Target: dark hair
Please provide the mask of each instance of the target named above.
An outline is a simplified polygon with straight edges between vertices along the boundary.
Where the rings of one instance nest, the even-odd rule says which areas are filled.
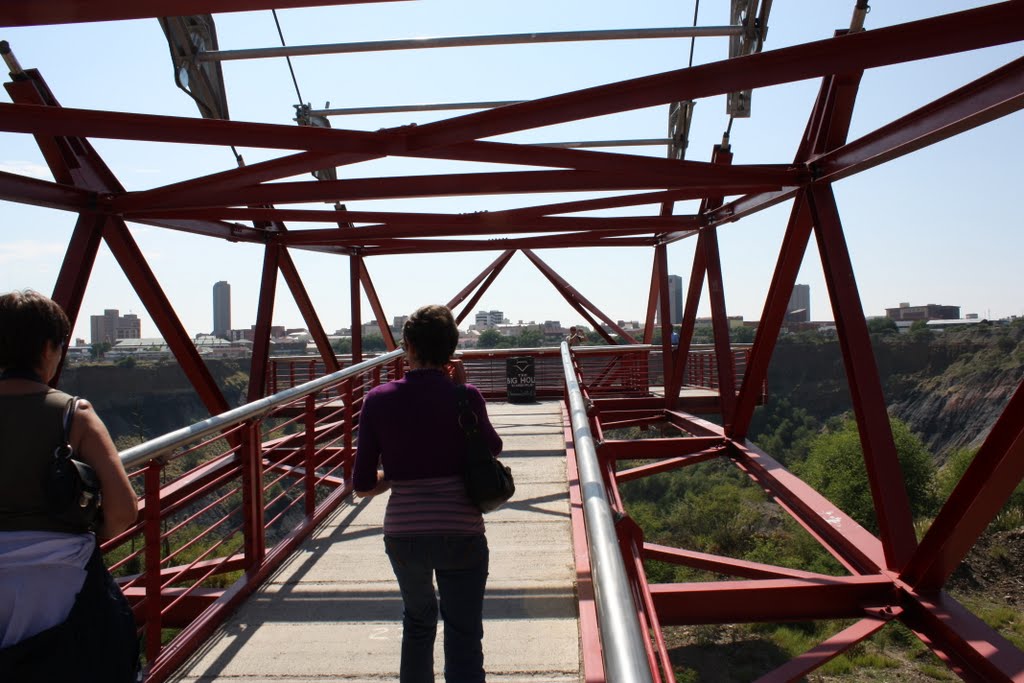
[[[426,305],[416,310],[406,321],[403,328],[403,340],[409,342],[415,349],[416,356],[421,362],[432,365],[443,365],[449,361],[458,344],[459,332],[452,313],[447,307],[439,305]]]
[[[68,317],[58,304],[48,297],[37,292],[28,289],[0,295],[0,368],[7,370],[35,370],[42,358],[47,341],[61,347],[66,343],[70,330],[70,323]]]

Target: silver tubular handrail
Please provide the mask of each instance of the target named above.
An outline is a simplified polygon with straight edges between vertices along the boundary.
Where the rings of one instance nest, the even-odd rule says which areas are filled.
[[[651,683],[653,679],[645,645],[646,639],[641,628],[618,542],[613,518],[602,476],[584,401],[576,376],[568,343],[562,342],[561,351],[578,472],[598,617],[606,680],[610,683]]]
[[[263,398],[166,434],[120,452],[120,458],[123,466],[127,469],[142,465],[155,458],[214,433],[248,420],[261,417],[273,409],[322,390],[365,371],[391,362],[403,356],[405,350],[398,349],[377,357]]]

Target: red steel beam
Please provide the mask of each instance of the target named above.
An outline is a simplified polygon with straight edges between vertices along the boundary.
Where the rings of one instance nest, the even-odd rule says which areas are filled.
[[[616,471],[616,481],[623,482],[635,480],[662,473],[672,471],[688,466],[720,457],[724,451],[719,447],[707,451],[683,456],[673,457],[657,462]]]
[[[979,683],[1019,683],[1024,677],[1024,653],[946,593],[942,592],[933,597],[914,596],[902,603],[904,610],[901,620],[914,631],[962,679]]]
[[[461,323],[469,313],[477,304],[483,295],[495,280],[514,254],[516,250],[510,250],[503,253],[481,276],[486,273],[486,278],[480,283],[479,278],[474,279],[480,286],[463,308],[456,318],[456,323]],[[461,293],[452,301],[460,300]],[[449,302],[449,309],[453,307]]]
[[[349,259],[349,280],[351,317],[352,363],[357,364],[362,362],[362,330],[360,276],[362,265],[362,257],[358,254],[352,254]]]
[[[80,212],[94,210],[96,202],[95,193],[66,185],[6,172],[0,170],[0,200],[48,208]]]
[[[809,240],[812,228],[810,212],[804,195],[800,193],[794,203],[764,306],[736,405],[734,422],[726,432],[731,438],[742,441],[746,437],[761,388],[767,377],[769,364],[787,311],[789,301]]]
[[[974,128],[1024,108],[1024,57],[1014,61],[858,139],[813,160],[813,165],[824,180],[833,181],[873,167]]]
[[[1024,381],[1022,381],[994,425],[968,468],[933,522],[901,578],[921,591],[933,591],[942,586],[974,545],[980,535],[1004,506],[1007,500],[1024,476]]]
[[[885,564],[885,557],[880,543],[874,536],[830,501],[787,470],[769,455],[749,444],[741,445],[731,441],[733,461],[772,496],[802,526],[827,550],[851,572],[861,574],[880,572]]]
[[[788,683],[792,681],[803,680],[806,675],[878,632],[889,623],[899,610],[893,610],[882,618],[874,617],[867,617],[844,629],[832,637],[767,674],[756,679],[755,683]]]
[[[123,221],[112,217],[104,232],[104,239],[172,351],[210,414],[217,415],[230,409],[228,404],[198,352],[189,334],[185,331],[155,276],[149,268],[144,255],[132,237]]]
[[[650,543],[643,543],[643,557],[647,559],[685,566],[701,570],[726,575],[754,579],[791,579],[806,580],[827,579],[831,576],[821,574],[716,555],[681,549]]]
[[[340,370],[340,365],[317,313],[291,256],[286,248],[282,248],[279,257],[279,270],[287,285],[320,354],[328,374]]]
[[[364,260],[360,258],[360,271],[359,275],[361,284],[377,320],[380,331],[388,352],[395,350],[397,346],[385,313],[378,297]]]
[[[280,257],[283,248],[274,242],[266,244],[257,312],[252,355],[250,363],[250,375],[246,402],[252,402],[266,395],[271,332]]]
[[[657,584],[649,586],[662,625],[681,625],[727,623],[740,623],[849,618],[863,617],[867,607],[895,604],[898,599],[892,580],[887,576],[868,576],[836,577],[805,579],[769,579],[682,584]]]
[[[637,459],[637,460],[669,458],[700,453],[709,449],[722,447],[726,440],[720,436],[653,438],[633,441],[612,439],[607,439],[600,444],[599,448],[601,457],[616,460]],[[602,411],[601,420],[603,428],[607,430],[607,422]]]
[[[909,501],[893,438],[885,401],[853,270],[833,194],[829,185],[812,185],[808,197],[825,278],[830,295],[854,411],[857,422],[876,515],[886,559],[886,568],[895,571],[902,569],[917,547]]]
[[[668,268],[667,245],[662,244],[655,246],[655,260],[657,264],[657,282],[660,322],[662,357],[662,377],[671,377],[673,373],[672,340],[671,341],[672,327],[670,301],[668,282]]]
[[[798,194],[793,206],[758,328],[758,332],[747,364],[732,426],[725,431],[734,439],[742,440],[746,437],[761,388],[767,376],[768,366],[783,323],[794,284],[804,257],[812,228],[810,212],[805,194]],[[861,77],[859,74],[824,78],[795,157],[795,163],[803,163],[813,154],[833,149],[846,141]]]
[[[318,6],[363,4],[390,1],[394,0],[150,0],[142,4],[131,0],[32,0],[32,2],[12,2],[0,4],[0,26],[30,26],[178,16],[202,13],[219,13]]]
[[[411,149],[435,147],[581,119],[784,83],[934,57],[1024,40],[1024,0],[1011,1],[870,31],[863,31],[823,40],[624,81],[470,114],[418,127],[407,139]]]
[[[366,178],[326,181],[281,182],[228,190],[218,193],[181,198],[173,204],[176,209],[207,206],[280,204],[312,202],[338,202],[354,200],[487,194],[511,194],[579,191],[690,188],[703,194],[713,190],[727,195],[745,191],[750,183],[735,185],[701,182],[698,186],[686,179],[681,180],[663,175],[629,175],[603,172],[548,170],[544,171],[517,171]],[[147,208],[131,205],[129,195],[124,201],[114,201],[115,210]]]
[[[682,383],[682,379],[688,360],[691,343],[706,270],[706,259],[702,241],[706,239],[702,231],[698,236],[691,268],[691,273],[688,285],[686,302],[683,313],[678,342],[673,352],[673,373],[666,383],[664,404],[668,408],[676,407]]]
[[[634,345],[637,341],[620,327],[560,276],[547,264],[538,257],[529,248],[522,251],[555,286],[570,302],[575,301],[590,310],[627,343]]]
[[[471,292],[477,288],[480,284],[503,260],[507,262],[515,252],[514,250],[506,250],[468,284],[447,303],[447,307],[451,310],[453,310],[468,297]],[[461,322],[462,317],[458,318]]]
[[[645,318],[643,344],[651,344],[653,340],[654,326],[654,321],[661,289],[660,284],[661,279],[660,275],[661,261],[658,250],[656,247],[652,266],[651,277],[648,300],[647,310]]]
[[[107,218],[103,216],[81,214],[69,242],[63,263],[53,290],[52,299],[62,308],[69,319],[71,331],[74,330],[80,311],[82,300],[93,268]],[[50,381],[51,386],[57,387],[70,340],[64,344],[61,362],[54,377]]]

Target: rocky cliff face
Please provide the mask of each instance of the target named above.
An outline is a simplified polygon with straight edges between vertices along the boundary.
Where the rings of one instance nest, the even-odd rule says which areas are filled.
[[[115,440],[121,437],[137,437],[150,438],[183,427],[210,416],[179,365],[173,362],[154,364],[139,364],[133,367],[122,367],[115,365],[92,365],[70,366],[63,370],[59,388],[63,391],[90,399]],[[225,360],[208,360],[207,366],[230,405],[235,406],[244,401],[248,378],[237,362]]]
[[[1024,326],[1013,327],[930,339],[876,338],[873,349],[890,415],[906,422],[923,440],[940,461],[953,449],[979,446],[1024,376]],[[773,357],[768,376],[769,398],[788,398],[792,404],[823,420],[852,409],[839,342],[812,343],[798,342],[780,342]]]

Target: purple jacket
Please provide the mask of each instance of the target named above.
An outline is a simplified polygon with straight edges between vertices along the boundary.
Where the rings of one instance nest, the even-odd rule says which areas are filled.
[[[420,369],[407,372],[404,378],[374,388],[367,395],[362,406],[353,479],[355,491],[368,491],[376,486],[378,465],[382,464],[386,479],[398,481],[461,475],[464,468],[465,448],[464,434],[457,421],[456,387],[442,370]],[[481,432],[492,453],[496,455],[502,451],[502,441],[488,419],[485,402],[478,389],[467,383],[467,395],[470,407],[478,415]]]

